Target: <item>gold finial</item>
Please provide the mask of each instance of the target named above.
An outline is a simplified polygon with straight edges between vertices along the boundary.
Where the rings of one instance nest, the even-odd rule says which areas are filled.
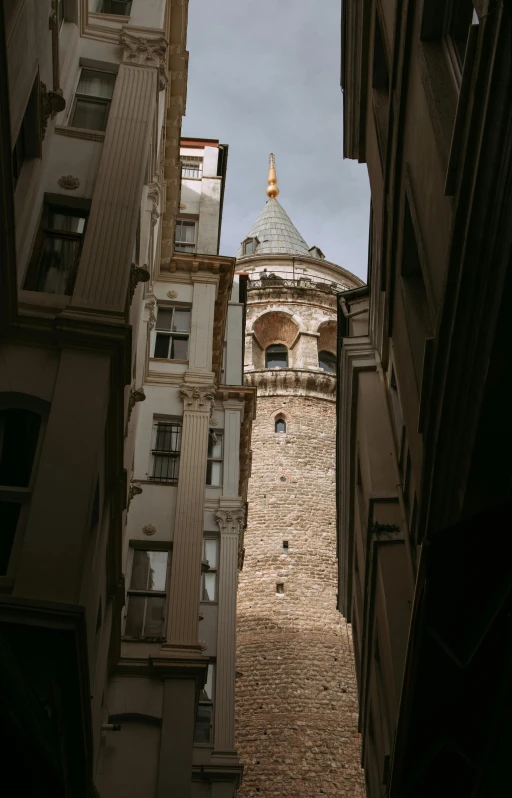
[[[266,191],[268,198],[276,198],[279,194],[279,189],[277,185],[277,180],[275,166],[275,158],[272,152],[269,159],[270,163],[268,178],[268,185]]]

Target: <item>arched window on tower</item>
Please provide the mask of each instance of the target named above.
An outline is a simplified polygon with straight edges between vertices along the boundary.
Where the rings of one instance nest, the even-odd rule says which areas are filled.
[[[318,356],[319,360],[319,367],[328,373],[336,374],[336,359],[335,355],[327,351],[320,351]]]
[[[275,344],[267,347],[265,354],[265,366],[270,369],[279,368],[288,368],[288,351],[285,345]]]
[[[287,428],[286,422],[283,416],[278,416],[275,420],[275,432],[278,433],[285,433],[286,431],[286,426]]]

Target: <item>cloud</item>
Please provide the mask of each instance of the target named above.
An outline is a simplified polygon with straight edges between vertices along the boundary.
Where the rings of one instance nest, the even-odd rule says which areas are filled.
[[[182,135],[215,138],[229,145],[229,155],[221,247],[222,255],[234,255],[264,204],[269,152],[275,152],[281,203],[308,244],[320,246],[327,258],[365,279],[367,271],[367,249],[370,197],[366,167],[342,158],[342,99],[340,85],[340,0],[260,0],[256,3],[245,0],[190,0],[188,42],[190,54],[187,109]]]

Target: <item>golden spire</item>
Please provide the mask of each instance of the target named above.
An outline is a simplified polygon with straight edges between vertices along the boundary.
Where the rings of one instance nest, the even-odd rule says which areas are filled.
[[[275,167],[275,158],[272,152],[269,159],[270,163],[268,178],[268,185],[266,191],[268,198],[276,198],[279,194],[279,189],[277,185],[277,179]]]

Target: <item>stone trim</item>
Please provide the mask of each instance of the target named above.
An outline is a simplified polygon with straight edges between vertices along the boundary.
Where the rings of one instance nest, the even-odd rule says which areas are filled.
[[[288,369],[265,370],[245,371],[245,384],[256,388],[258,396],[290,395],[297,396],[307,396],[323,399],[334,402],[336,398],[336,377],[327,373],[320,369],[318,371],[288,368]]]
[[[132,27],[128,28],[124,27],[119,38],[119,43],[123,52],[123,63],[145,67],[156,67],[159,75],[158,84],[160,91],[166,88],[169,81],[166,62],[168,43],[163,35],[155,37],[148,37],[146,31],[140,31]]]
[[[103,143],[105,138],[105,131],[94,131],[61,125],[56,125],[54,129],[56,134],[59,135],[82,139]]]
[[[203,388],[181,384],[180,391],[184,404],[184,410],[191,412],[206,412],[210,414],[215,395],[215,386],[210,386]]]

